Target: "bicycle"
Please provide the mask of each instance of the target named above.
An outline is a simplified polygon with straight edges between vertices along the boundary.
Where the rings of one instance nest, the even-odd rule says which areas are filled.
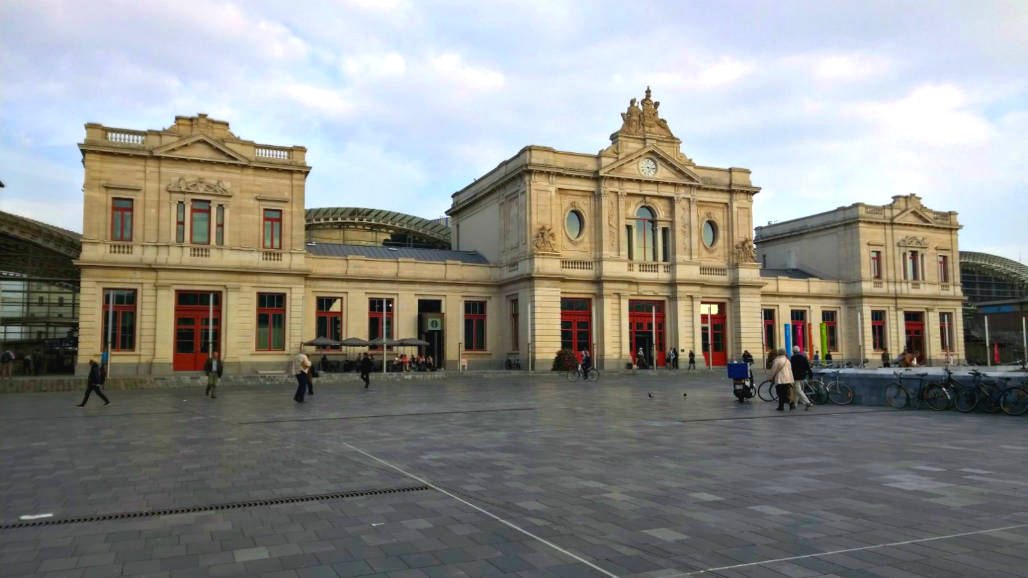
[[[902,409],[910,406],[911,396],[903,384],[903,380],[917,378],[919,381],[916,394],[917,408],[920,408],[921,402],[928,402],[929,407],[936,410],[945,409],[938,404],[933,402],[935,397],[948,395],[943,393],[944,388],[936,384],[927,386],[925,384],[928,373],[912,374],[906,374],[900,371],[894,371],[896,380],[888,385],[885,391],[886,402],[893,408]]]
[[[1006,388],[1003,392],[1000,401],[1001,408],[1006,415],[1017,416],[1024,415],[1028,410],[1028,385],[1024,383],[1019,385]]]
[[[953,377],[953,371],[948,367],[944,367],[943,370],[946,375],[946,379],[941,382],[929,384],[929,388],[933,388],[932,395],[926,398],[931,408],[940,411],[949,409],[956,404],[957,396],[957,392],[967,386]],[[934,388],[938,388],[937,392]]]
[[[822,377],[818,376],[807,381],[812,383],[812,388],[820,401],[816,403],[824,403],[825,399],[837,405],[850,405],[854,400],[854,393],[852,388],[840,379],[840,371],[837,370],[832,372],[832,379],[826,383]],[[814,401],[809,392],[808,395]]]
[[[582,379],[585,381],[597,382],[599,378],[599,371],[594,367],[590,367],[587,371],[583,372],[580,365],[567,371],[566,377],[569,382],[574,382]]]
[[[986,381],[986,374],[972,368],[971,373],[975,379],[970,386],[963,386],[957,390],[954,404],[957,410],[963,413],[969,413],[980,407],[989,413],[996,413],[1002,410],[1001,400],[1005,393],[1011,387],[1000,387],[998,380]],[[1010,378],[997,378],[1009,382]]]
[[[757,387],[756,392],[758,397],[765,402],[777,401],[777,392],[775,391],[775,387],[771,380],[763,380]]]

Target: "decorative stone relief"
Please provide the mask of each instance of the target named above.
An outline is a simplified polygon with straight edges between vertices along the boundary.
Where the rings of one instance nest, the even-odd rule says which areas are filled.
[[[556,236],[549,225],[543,225],[538,228],[534,238],[534,246],[536,250],[544,252],[556,252]]]
[[[752,239],[746,238],[738,243],[735,248],[735,257],[737,262],[742,263],[749,263],[757,261],[755,252],[755,248]]]
[[[905,237],[898,242],[898,246],[905,247],[928,248],[929,245],[926,236],[919,237],[914,235]]]
[[[230,183],[225,183],[220,180],[212,182],[201,177],[189,179],[181,177],[169,184],[167,188],[168,192],[201,193],[225,196],[231,196]]]

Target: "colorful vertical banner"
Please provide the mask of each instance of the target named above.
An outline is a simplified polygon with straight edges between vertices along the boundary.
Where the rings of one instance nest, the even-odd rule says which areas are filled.
[[[825,356],[829,352],[827,334],[827,324],[821,322],[820,327],[821,356],[823,360]]]
[[[790,323],[785,323],[784,326],[785,348],[787,355],[791,355],[792,347],[792,332]]]

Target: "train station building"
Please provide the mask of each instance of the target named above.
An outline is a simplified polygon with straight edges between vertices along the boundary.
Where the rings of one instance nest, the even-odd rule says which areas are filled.
[[[432,220],[365,207],[306,208],[305,183],[310,169],[304,147],[261,144],[235,136],[226,122],[205,116],[178,117],[165,129],[137,130],[88,124],[81,148],[84,168],[84,220],[79,259],[79,371],[111,341],[113,375],[160,375],[201,369],[209,349],[220,351],[230,372],[281,372],[302,342],[321,336],[333,339],[418,338],[431,344],[420,349],[448,369],[499,369],[515,361],[522,369],[549,369],[559,349],[590,350],[601,369],[622,369],[634,363],[665,365],[667,351],[695,352],[698,365],[721,365],[748,350],[759,360],[764,351],[792,344],[840,359],[877,358],[885,348],[894,354],[909,346],[927,360],[963,356],[957,214],[928,209],[916,195],[897,196],[884,205],[861,203],[754,229],[753,200],[758,191],[747,168],[703,166],[686,155],[648,90],[642,100],[632,99],[608,145],[595,155],[528,145],[455,194],[446,218]]]

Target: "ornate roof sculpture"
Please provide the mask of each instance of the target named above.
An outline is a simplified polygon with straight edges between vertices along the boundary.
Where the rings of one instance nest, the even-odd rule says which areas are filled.
[[[353,207],[327,207],[327,208],[306,209],[306,228],[360,228],[402,232],[417,237],[423,238],[439,248],[450,248],[451,228],[436,220],[431,220],[407,214],[385,210]]]
[[[671,138],[675,138],[670,130],[666,121],[658,116],[658,110],[661,102],[651,100],[651,89],[647,86],[645,96],[638,105],[636,98],[631,99],[626,112],[621,114],[623,124],[617,132],[611,135],[611,140],[616,142],[618,136],[653,136]]]

